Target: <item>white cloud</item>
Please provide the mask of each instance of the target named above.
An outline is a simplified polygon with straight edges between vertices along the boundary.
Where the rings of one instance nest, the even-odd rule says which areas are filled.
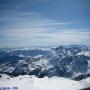
[[[8,25],[3,24],[3,27],[1,28],[0,37],[2,37],[0,40],[2,45],[13,46],[13,43],[11,42],[16,42],[17,44],[16,46],[24,44],[22,45],[51,45],[62,44],[66,44],[79,43],[90,44],[89,42],[90,40],[89,36],[90,34],[89,30],[87,28],[81,29],[74,29],[66,28],[66,24],[67,25],[73,24],[70,22],[57,22],[57,21],[46,18],[43,17],[36,13],[28,12],[30,13],[26,12],[25,13],[23,12],[19,12],[14,14],[14,13],[12,14],[13,11],[10,11],[10,12],[3,16],[0,16],[0,20],[1,20]],[[3,41],[2,40],[3,37]],[[7,39],[8,37],[8,41]]]

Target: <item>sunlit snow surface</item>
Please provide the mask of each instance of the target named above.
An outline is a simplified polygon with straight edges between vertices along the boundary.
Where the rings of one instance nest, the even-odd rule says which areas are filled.
[[[18,87],[18,90],[80,90],[81,88],[85,88],[89,86],[90,86],[90,78],[85,79],[80,81],[75,81],[68,79],[60,77],[54,77],[50,78],[46,77],[42,78],[38,78],[34,76],[27,76],[29,75],[20,76],[12,78],[9,77],[5,75],[3,75],[3,76],[0,80],[0,88],[3,87],[10,87],[10,88],[14,87]]]

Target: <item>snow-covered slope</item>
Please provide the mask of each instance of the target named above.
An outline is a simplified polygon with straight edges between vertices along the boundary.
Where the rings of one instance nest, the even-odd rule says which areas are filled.
[[[75,81],[68,79],[60,77],[54,77],[50,78],[46,77],[42,78],[38,78],[34,76],[27,76],[29,75],[20,76],[12,78],[8,76],[4,75],[3,75],[0,80],[0,88],[7,87],[13,88],[14,87],[19,88],[15,90],[79,90],[83,88],[86,88],[90,86],[90,78],[85,79],[81,81]]]
[[[81,52],[80,52],[76,55],[82,55],[90,57],[90,51],[83,51]]]

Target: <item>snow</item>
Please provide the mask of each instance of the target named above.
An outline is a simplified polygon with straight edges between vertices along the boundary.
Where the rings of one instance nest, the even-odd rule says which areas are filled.
[[[81,55],[88,56],[89,58],[90,54],[90,51],[84,51],[80,52],[76,55]]]
[[[11,67],[7,68],[8,69],[4,71],[11,73],[12,73],[15,68],[16,67]]]
[[[26,57],[24,55],[20,54],[19,57]]]
[[[85,88],[90,87],[90,77],[87,78],[80,81],[80,82],[83,88]]]
[[[44,55],[38,55],[33,58],[39,58],[43,56]]]
[[[90,86],[90,78],[85,79],[81,81],[76,81],[60,77],[54,77],[50,78],[46,77],[42,78],[38,78],[34,76],[24,75],[25,76],[20,76],[12,78],[8,77],[10,76],[3,75],[1,79],[0,80],[0,87],[10,87],[10,88],[14,87],[18,87],[18,90],[80,90],[82,88]]]
[[[53,65],[51,65],[48,61],[48,59],[44,58],[42,59],[38,60],[40,61],[32,62],[32,66],[31,63],[29,66],[30,70],[33,70],[40,67],[42,68],[41,71],[47,70],[53,67]],[[33,66],[34,64],[34,68]]]

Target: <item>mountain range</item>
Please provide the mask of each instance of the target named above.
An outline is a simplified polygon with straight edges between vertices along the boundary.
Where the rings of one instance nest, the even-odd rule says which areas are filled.
[[[83,45],[67,45],[69,46],[63,45],[61,45],[57,47],[47,48],[29,48],[10,48],[12,49],[6,48],[0,49],[0,73],[3,74],[7,74],[12,76],[25,75],[34,75],[40,78],[42,78],[46,76],[50,77],[55,76],[63,77],[68,78],[74,79],[76,80],[80,80],[90,76],[90,50],[87,46]]]

